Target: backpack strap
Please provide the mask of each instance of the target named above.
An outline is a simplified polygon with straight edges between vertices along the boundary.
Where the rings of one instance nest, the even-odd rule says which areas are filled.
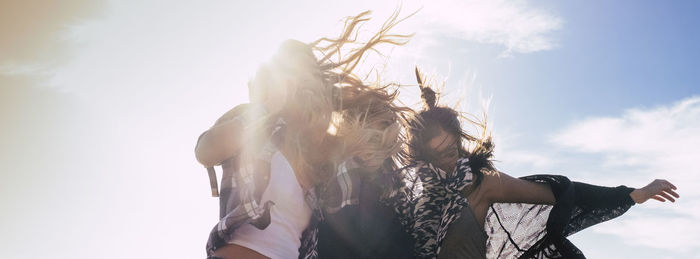
[[[211,193],[212,197],[219,197],[218,184],[217,178],[216,176],[216,172],[214,167],[208,167],[207,169],[208,173],[211,190]]]

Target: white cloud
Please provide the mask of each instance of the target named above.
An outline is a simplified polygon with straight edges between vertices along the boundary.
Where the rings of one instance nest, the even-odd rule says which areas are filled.
[[[557,46],[556,38],[553,34],[563,27],[564,20],[555,13],[533,5],[529,1],[479,0],[437,0],[429,2],[419,1],[401,1],[402,10],[407,13],[419,10],[414,16],[404,22],[401,27],[404,31],[417,33],[408,46],[397,49],[395,56],[405,56],[425,62],[435,61],[423,55],[426,50],[442,49],[449,56],[453,56],[460,51],[454,48],[454,42],[447,42],[455,39],[464,41],[457,44],[476,43],[495,46],[504,48],[499,56],[509,56],[519,53],[529,53],[550,50]],[[375,1],[361,2],[353,1],[353,7],[359,6],[368,9],[379,10],[376,17],[386,17],[397,5],[387,1],[380,8]],[[444,50],[445,46],[449,46],[449,51]],[[338,9],[347,10],[346,6]]]
[[[505,47],[502,54],[527,53],[550,49],[556,45],[550,34],[561,27],[562,19],[552,13],[533,6],[527,1],[474,1],[437,0],[427,4],[421,1],[390,2],[362,1],[343,3],[307,2],[291,4],[286,3],[246,5],[225,1],[189,4],[160,1],[136,3],[109,2],[108,7],[98,19],[82,20],[66,25],[60,39],[67,42],[72,51],[68,59],[48,64],[5,64],[2,73],[49,74],[50,85],[84,95],[132,98],[140,92],[151,94],[162,91],[156,85],[172,85],[172,88],[196,85],[203,87],[227,85],[243,86],[255,69],[275,48],[284,38],[294,38],[309,41],[321,36],[334,35],[340,25],[340,18],[367,10],[374,10],[373,20],[365,27],[372,31],[401,4],[404,16],[420,8],[418,13],[401,24],[395,32],[404,33],[418,32],[411,43],[392,52],[392,62],[386,72],[389,80],[403,79],[404,70],[392,71],[395,65],[415,62],[430,63],[430,57],[424,57],[421,53],[432,47],[442,48],[441,37],[446,36],[468,41]],[[388,62],[385,58],[374,58],[372,62]],[[322,13],[315,12],[316,8],[325,9]]]
[[[526,1],[473,1],[444,0],[432,2],[424,7],[424,15],[429,22],[429,29],[445,33],[465,40],[488,44],[504,45],[506,54],[513,53],[527,53],[551,49],[556,46],[555,40],[549,35],[562,27],[563,19],[552,13],[532,6]]]
[[[697,252],[699,246],[697,241],[700,240],[700,233],[697,232],[698,228],[696,227],[698,219],[697,217],[674,216],[668,215],[650,216],[633,210],[628,213],[632,215],[626,215],[619,219],[615,219],[615,224],[606,224],[605,227],[596,228],[596,232],[616,235],[622,237],[625,241],[628,244],[672,250],[676,252],[684,253],[693,251]],[[686,206],[691,205],[699,205],[696,203],[685,203]]]
[[[677,186],[681,198],[674,204],[651,201],[634,207],[629,214],[596,231],[620,236],[626,243],[672,250],[679,250],[700,252],[700,246],[697,242],[700,237],[700,225],[696,224],[700,219],[700,162],[700,97],[691,97],[670,105],[646,109],[631,109],[616,117],[592,118],[573,123],[555,135],[552,139],[553,144],[580,152],[603,155],[602,167],[615,173],[598,176],[610,181],[635,186],[641,186],[656,178],[667,179]]]
[[[509,164],[520,165],[526,164],[531,165],[535,168],[541,168],[551,166],[554,162],[550,157],[543,153],[536,152],[532,151],[522,150],[514,150],[502,149],[498,148],[498,157],[509,163]],[[505,172],[511,174],[513,173],[518,174],[522,174],[522,172]]]
[[[681,155],[686,152],[699,152],[700,136],[700,97],[686,99],[668,107],[661,107],[646,110],[640,109],[632,109],[625,112],[621,117],[595,118],[589,119],[576,123],[565,129],[554,138],[554,142],[586,152],[608,152],[627,153],[639,155],[647,155],[666,154],[670,151],[674,154]]]

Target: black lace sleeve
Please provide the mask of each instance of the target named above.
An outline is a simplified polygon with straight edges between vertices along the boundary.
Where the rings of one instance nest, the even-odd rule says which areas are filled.
[[[624,214],[634,203],[629,195],[633,189],[624,186],[612,187],[597,186],[578,182],[570,182],[565,176],[549,175],[534,175],[521,178],[525,180],[548,184],[556,198],[556,205],[510,204],[493,204],[487,217],[486,230],[489,235],[489,240],[487,244],[487,258],[585,258],[582,252],[571,242],[566,237],[593,225],[604,222]]]
[[[634,203],[629,194],[635,189],[624,186],[612,187],[606,187],[577,182],[573,182],[574,196],[574,207],[572,211],[571,219],[565,228],[562,234],[568,236],[588,227],[617,217],[625,213]]]

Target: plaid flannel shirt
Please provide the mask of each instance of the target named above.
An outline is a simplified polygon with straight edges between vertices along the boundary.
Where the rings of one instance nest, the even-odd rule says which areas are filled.
[[[265,229],[270,223],[270,208],[275,205],[273,200],[260,204],[262,194],[267,187],[270,174],[270,159],[277,150],[276,146],[270,141],[261,152],[244,166],[239,166],[236,158],[230,159],[222,163],[223,174],[221,183],[220,208],[220,220],[211,231],[206,247],[207,254],[212,255],[215,250],[226,245],[231,239],[236,229],[245,224],[250,224],[259,229]],[[317,247],[318,223],[323,220],[323,211],[335,212],[348,205],[355,204],[359,201],[357,191],[353,191],[353,185],[357,185],[359,177],[355,169],[357,165],[350,160],[339,165],[337,172],[327,183],[309,190],[304,190],[305,202],[312,208],[313,214],[307,228],[302,233],[299,251],[299,258],[309,259],[318,258]],[[273,137],[281,132],[284,125],[280,124],[273,132]],[[324,193],[323,198],[327,197],[329,199],[319,199],[318,193]]]

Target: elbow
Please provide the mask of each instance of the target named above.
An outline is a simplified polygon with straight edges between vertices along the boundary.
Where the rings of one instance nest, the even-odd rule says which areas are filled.
[[[207,159],[207,156],[203,155],[201,150],[197,149],[195,149],[195,157],[197,161],[205,167],[209,167],[213,166],[213,165],[209,159]]]
[[[213,132],[211,129],[203,133],[200,137],[195,147],[195,156],[198,162],[207,167],[211,167],[219,164],[223,161],[236,155],[237,151],[237,146],[235,136],[229,134],[221,128],[219,128]],[[222,130],[226,134],[221,134]]]
[[[209,150],[199,146],[195,147],[195,156],[196,160],[206,168],[215,166],[216,165],[220,162],[215,158],[214,154],[211,153],[210,150]]]
[[[202,139],[206,133],[205,131],[199,138],[195,147],[195,157],[197,161],[205,167],[211,167],[215,165],[216,163],[217,162],[213,161],[212,156],[207,148],[203,147],[202,143]]]

